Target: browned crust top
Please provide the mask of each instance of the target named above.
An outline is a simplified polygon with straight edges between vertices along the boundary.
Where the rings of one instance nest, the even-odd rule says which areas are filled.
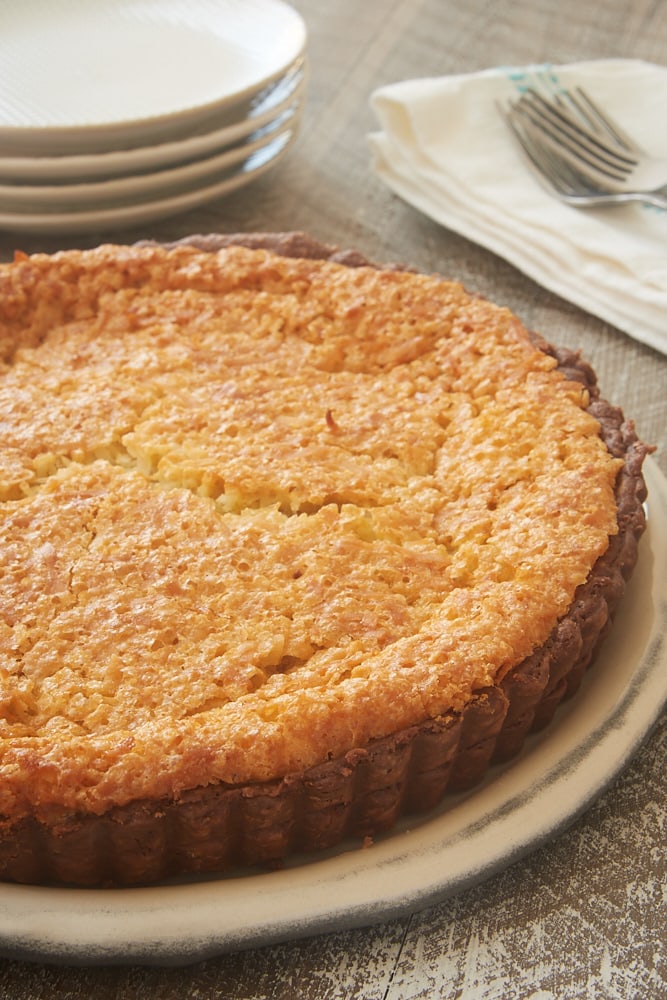
[[[595,418],[608,453],[619,461],[614,489],[619,528],[585,580],[579,585],[569,611],[559,619],[546,642],[503,676],[497,676],[501,686],[478,689],[470,708],[458,713],[457,739],[452,741],[451,731],[458,712],[435,713],[436,721],[431,718],[348,752],[339,759],[323,765],[318,780],[337,788],[343,775],[357,770],[359,760],[367,760],[368,753],[390,757],[433,736],[435,724],[439,744],[445,735],[449,745],[457,745],[459,763],[438,791],[471,781],[479,773],[479,759],[486,762],[494,752],[501,757],[515,752],[529,727],[544,722],[568,686],[575,687],[577,674],[588,664],[607,625],[636,559],[636,545],[644,526],[642,503],[646,492],[640,470],[646,451],[619,410],[600,399],[592,369],[573,352],[557,351],[536,337],[532,338],[542,352],[554,358],[567,379],[584,387],[589,398],[588,411]],[[326,259],[352,267],[365,267],[366,261],[358,254],[323,246],[303,234],[238,234],[226,236],[198,236],[179,241],[178,246],[193,245],[208,252],[235,245],[267,250],[296,259]],[[128,808],[153,815],[181,802],[188,803],[187,809],[197,809],[234,783],[224,779],[207,788],[144,801]],[[308,782],[309,768],[301,777],[297,773],[272,785],[240,783],[241,792],[273,788],[268,800],[274,802],[277,792],[292,799],[294,788]],[[382,827],[383,822],[371,813],[344,828],[344,832],[371,831]],[[294,832],[284,839],[276,857],[295,846],[313,846]],[[460,722],[474,717],[473,735],[464,749],[460,748]],[[398,798],[409,809],[420,805],[419,795],[410,797],[403,788]],[[181,864],[163,860],[158,878]],[[470,746],[484,744],[484,753],[471,756]],[[123,817],[117,806],[108,816]],[[259,853],[259,859],[272,854],[264,848]],[[482,737],[486,725],[490,733],[486,742]],[[55,826],[64,822],[61,814]]]

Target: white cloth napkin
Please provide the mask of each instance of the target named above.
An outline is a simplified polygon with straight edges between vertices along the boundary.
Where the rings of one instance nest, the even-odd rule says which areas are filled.
[[[577,209],[563,204],[549,194],[532,172],[498,111],[497,101],[512,97],[536,77],[551,87],[580,85],[643,146],[658,156],[667,157],[667,68],[639,61],[599,60],[563,66],[535,66],[486,70],[470,75],[420,79],[385,86],[374,92],[370,100],[382,130],[369,135],[375,171],[393,191],[434,220],[497,253],[540,284],[663,353],[667,353],[667,212],[636,203],[600,209]]]

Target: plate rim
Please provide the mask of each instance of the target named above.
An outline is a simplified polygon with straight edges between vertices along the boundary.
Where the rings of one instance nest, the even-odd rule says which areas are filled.
[[[519,757],[494,770],[478,788],[446,799],[441,808],[425,818],[406,820],[367,849],[342,847],[318,858],[292,861],[282,871],[191,881],[179,885],[103,890],[49,888],[0,884],[0,956],[80,965],[109,964],[180,965],[236,950],[264,946],[304,936],[364,926],[419,910],[482,882],[564,831],[610,786],[654,728],[667,698],[667,480],[653,459],[647,458],[643,469],[649,490],[647,531],[640,547],[638,566],[616,617],[619,624],[639,610],[644,622],[640,638],[621,631],[615,648],[603,648],[600,658],[616,664],[614,681],[593,728],[580,733],[582,717],[587,719],[587,700],[595,696],[599,664],[587,673],[579,694],[560,709],[555,720],[543,733],[531,738]],[[555,787],[567,792],[567,807],[555,818],[543,804]],[[472,864],[470,846],[486,846],[489,839],[496,848]],[[383,897],[369,896],[380,883]],[[569,751],[563,756],[557,752],[563,740]],[[641,589],[650,585],[651,602]],[[636,654],[628,658],[624,643]]]
[[[169,192],[187,191],[195,183],[207,183],[213,175],[241,164],[268,147],[279,144],[278,140],[288,132],[296,131],[301,123],[302,107],[296,106],[284,112],[262,129],[257,136],[251,135],[245,140],[185,163],[164,166],[156,170],[80,183],[53,185],[23,185],[15,187],[0,182],[0,216],[42,215],[47,219],[52,215],[92,211],[106,211],[117,206],[122,207],[136,200],[143,204],[145,199],[152,201],[168,196]],[[31,205],[29,197],[44,200],[41,208]],[[13,200],[17,211],[4,207]],[[17,197],[19,191],[28,196],[24,199]]]
[[[305,58],[301,57],[294,63],[276,89],[280,90],[277,101],[273,92],[247,116],[232,123],[216,124],[210,129],[187,136],[124,149],[115,149],[99,152],[29,156],[0,154],[0,178],[4,184],[20,181],[24,187],[26,176],[38,186],[54,185],[71,177],[83,178],[76,183],[85,183],[92,179],[115,179],[136,171],[165,168],[247,140],[253,134],[266,128],[287,112],[303,107],[308,76],[308,67]]]
[[[100,142],[131,142],[133,137],[157,130],[164,134],[164,128],[175,138],[204,119],[251,98],[285,74],[293,64],[305,54],[308,34],[306,24],[300,13],[285,0],[250,0],[265,11],[271,10],[289,26],[293,36],[290,40],[289,53],[284,55],[279,63],[274,63],[252,82],[214,98],[156,113],[98,121],[76,123],[15,125],[0,122],[0,141],[8,148],[21,148],[21,142],[44,144],[53,147],[56,142],[76,146],[91,137]],[[85,3],[85,0],[69,0],[73,3]]]
[[[170,196],[120,205],[92,211],[87,210],[58,213],[0,213],[0,229],[23,234],[53,235],[95,233],[103,229],[108,233],[121,229],[128,229],[148,222],[173,216],[226,196],[257,179],[278,163],[293,145],[298,135],[297,124],[282,131],[268,143],[240,163],[231,175],[227,169],[225,176],[204,186],[197,184]]]

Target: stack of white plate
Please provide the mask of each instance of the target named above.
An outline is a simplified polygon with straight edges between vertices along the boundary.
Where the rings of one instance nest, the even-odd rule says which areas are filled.
[[[231,192],[268,170],[287,150],[297,131],[306,81],[306,28],[300,16],[282,0],[24,0],[5,5],[0,36],[0,229],[36,233],[88,232],[132,226],[184,211]]]

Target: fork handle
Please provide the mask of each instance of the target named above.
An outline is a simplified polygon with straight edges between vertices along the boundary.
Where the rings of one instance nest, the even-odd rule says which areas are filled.
[[[667,184],[650,192],[648,192],[642,195],[642,200],[646,203],[658,208],[667,209]]]

